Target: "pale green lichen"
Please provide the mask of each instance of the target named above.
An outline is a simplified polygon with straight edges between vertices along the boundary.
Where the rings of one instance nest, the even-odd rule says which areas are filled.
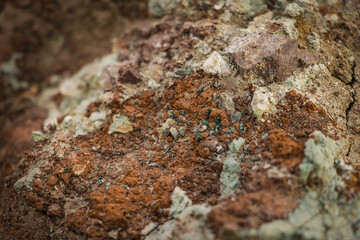
[[[31,191],[32,191],[32,187],[31,185],[36,174],[37,174],[40,172],[40,168],[37,166],[35,166],[27,172],[27,174],[15,182],[14,187],[15,191],[18,193],[19,193],[21,189],[25,186],[27,188]]]
[[[76,114],[72,116],[70,115],[66,116],[60,126],[61,130],[66,130],[74,133],[74,137],[81,135],[84,135],[100,128],[102,124],[104,124],[106,120],[106,117],[109,111],[105,107],[101,106],[100,105],[99,111],[93,112],[88,119],[87,117],[77,114]]]
[[[192,201],[186,196],[186,192],[177,187],[176,186],[171,197],[172,203],[170,210],[170,217],[176,218],[185,208],[192,205]]]
[[[229,153],[230,155],[238,153],[243,145],[244,145],[245,141],[245,139],[241,138],[237,139],[235,139],[230,143],[229,150],[230,152]]]
[[[319,184],[309,189],[295,211],[289,214],[288,220],[278,220],[264,224],[257,230],[253,229],[245,230],[236,233],[234,237],[238,239],[317,239],[328,239],[332,240],[339,239],[347,239],[352,240],[359,239],[360,235],[360,197],[358,196],[349,201],[340,197],[337,189],[341,188],[343,183],[336,172],[335,166],[338,149],[335,141],[325,136],[320,132],[313,132],[313,138],[307,141],[305,145],[305,157],[301,166],[300,180],[305,184],[310,176],[314,179],[318,179]]]
[[[32,137],[33,139],[36,143],[42,141],[46,140],[47,138],[42,132],[38,131],[32,131]]]
[[[210,240],[214,239],[214,235],[205,225],[206,221],[206,217],[209,212],[211,208],[204,204],[196,205],[192,205],[192,201],[187,197],[185,192],[178,187],[176,187],[171,197],[172,203],[170,210],[170,215],[171,219],[163,224],[159,226],[155,223],[152,222],[145,227],[142,232],[144,236],[143,240],[160,240],[183,239],[199,239]]]
[[[228,155],[223,164],[223,169],[220,177],[221,187],[220,185],[221,193],[221,198],[225,197],[236,192],[240,185],[240,180],[238,175],[241,170],[236,154],[240,151],[241,147],[244,145],[245,141],[243,138],[239,138],[234,140],[230,143]]]
[[[241,170],[239,166],[239,162],[237,161],[232,157],[227,157],[223,164],[223,170],[221,174],[220,180],[221,184],[221,193],[222,191],[221,198],[222,198],[234,193],[236,191],[240,184],[240,182],[238,174]]]
[[[306,142],[305,147],[305,157],[300,167],[300,178],[305,184],[309,176],[315,177],[321,180],[324,186],[335,185],[337,183],[331,184],[335,181],[338,182],[339,178],[334,167],[335,159],[336,155],[338,151],[338,148],[335,142],[325,136],[320,132],[315,132],[312,134],[316,137],[314,139],[310,139]]]

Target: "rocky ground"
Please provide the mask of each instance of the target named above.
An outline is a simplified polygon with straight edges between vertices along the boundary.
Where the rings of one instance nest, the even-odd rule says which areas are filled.
[[[50,8],[24,1],[4,4],[0,13],[1,31],[7,32],[0,65],[2,83],[1,102],[1,180],[4,184],[0,212],[0,239],[295,239],[360,239],[360,5],[359,1],[313,0],[278,1],[274,0],[161,0],[135,1],[131,4],[120,1],[79,1],[73,6],[59,3]],[[36,27],[48,23],[48,29],[37,37],[38,45],[21,49]],[[33,20],[11,25],[6,19],[12,17],[21,22],[15,13]],[[64,14],[66,21],[55,31]]]

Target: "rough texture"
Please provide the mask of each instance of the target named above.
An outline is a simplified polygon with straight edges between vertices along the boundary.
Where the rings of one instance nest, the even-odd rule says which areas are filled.
[[[49,84],[34,89],[25,87],[26,79],[18,75],[24,67],[18,61],[20,55],[13,51],[0,65],[0,69],[10,85],[26,89],[18,100],[31,99],[24,112],[20,114],[5,128],[1,151],[2,172],[6,175],[0,210],[0,239],[303,239],[360,239],[360,233],[360,129],[359,125],[360,99],[360,19],[357,1],[328,1],[298,0],[294,1],[196,0],[149,0],[147,6],[150,18],[137,26],[125,25],[129,30],[115,39],[107,45],[112,52],[85,65],[79,59],[79,70],[65,76],[53,75]],[[59,74],[49,67],[47,74]],[[116,28],[115,19],[108,27]],[[142,9],[141,0],[135,8]],[[5,88],[3,96],[10,93]],[[123,3],[110,1],[114,5]],[[137,16],[130,13],[123,16]]]

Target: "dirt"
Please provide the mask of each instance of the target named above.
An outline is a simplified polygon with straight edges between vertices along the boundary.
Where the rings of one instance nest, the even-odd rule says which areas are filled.
[[[141,19],[147,10],[144,1],[126,4],[121,1],[105,1],[87,3],[86,8],[76,7],[85,2],[80,0],[73,3],[75,7],[53,3],[39,5],[24,1],[4,4],[0,17],[9,12],[27,13],[34,23],[47,23],[39,31],[39,39],[23,57],[19,77],[33,86],[15,93],[4,87],[2,109],[6,109],[1,142],[1,173],[0,184],[4,184],[1,206],[0,239],[146,239],[163,226],[172,226],[173,222],[201,222],[200,226],[188,234],[185,224],[178,229],[179,239],[202,238],[202,227],[211,232],[212,239],[229,239],[246,230],[257,231],[263,226],[276,220],[286,220],[301,204],[309,189],[315,190],[322,184],[310,176],[305,183],[301,181],[301,168],[309,141],[317,130],[336,142],[341,150],[337,157],[346,161],[346,165],[337,168],[337,176],[342,182],[334,189],[340,195],[336,200],[358,201],[360,177],[355,148],[359,137],[356,129],[356,117],[348,117],[358,104],[358,81],[354,70],[358,62],[357,41],[347,39],[354,24],[343,11],[348,7],[339,3],[340,11],[326,5],[307,11],[296,19],[297,41],[279,31],[284,9],[272,1],[263,5],[274,11],[274,17],[261,22],[254,17],[266,17],[266,9],[252,14],[244,4],[240,9],[233,3],[215,8],[214,3],[187,5],[184,0],[174,5],[158,5],[164,18],[132,24],[131,19]],[[89,60],[107,52],[111,48],[118,61],[80,79],[86,94],[75,84],[73,88],[79,92],[74,109],[66,109],[73,99],[61,88],[65,78],[60,77],[58,84],[50,81],[52,73],[68,76]],[[304,75],[312,90],[307,91],[298,78],[290,78],[315,68],[320,62],[325,66],[318,71],[328,71],[335,86],[350,85],[350,90],[337,98],[336,87],[327,89],[317,80],[319,73]],[[229,196],[222,197],[224,163],[230,155],[235,159],[240,169],[235,176],[240,182]],[[230,66],[231,74],[226,76],[204,73],[202,64],[214,50]],[[103,112],[105,116],[98,128],[81,134],[66,125],[80,117],[83,125]],[[172,196],[176,186],[184,191],[191,202],[191,206],[182,206],[181,214],[175,218],[169,214],[174,203]],[[340,31],[337,24],[324,31],[321,18],[334,13],[351,26],[345,33]],[[7,60],[28,33],[24,32],[10,35],[2,58]],[[48,53],[48,45],[38,43],[59,35],[65,40],[56,51]],[[258,107],[266,108],[262,115],[255,114],[253,101],[255,93],[263,88],[267,91]],[[348,94],[353,101],[346,110],[332,111],[326,108],[333,101],[348,103]],[[317,50],[307,41],[312,31],[318,31],[321,42],[321,50]],[[50,110],[62,112],[47,129],[41,130]],[[320,102],[314,93],[332,91],[334,98]],[[40,129],[45,136],[42,140],[34,144],[30,133]],[[210,210],[203,217],[190,207],[205,206]],[[245,142],[235,154],[230,146],[240,138]],[[162,234],[162,239],[172,239],[177,226]],[[62,13],[65,17],[64,27],[56,25]],[[20,18],[12,27],[26,29]],[[250,41],[248,45],[236,41],[239,36]],[[341,33],[345,41],[336,45],[335,41]],[[241,27],[230,25],[240,16]],[[97,95],[89,96],[87,91],[100,89]],[[345,128],[340,127],[335,119],[346,121]],[[40,104],[40,99],[47,99],[53,105]],[[228,47],[236,44],[236,52],[229,52]],[[90,100],[83,110],[77,110],[85,104],[80,100]],[[70,25],[78,16],[83,16],[79,22]],[[258,21],[256,27],[252,28],[251,21]],[[39,15],[39,8],[47,10]],[[143,230],[153,225],[148,233]],[[13,103],[22,103],[16,109]]]

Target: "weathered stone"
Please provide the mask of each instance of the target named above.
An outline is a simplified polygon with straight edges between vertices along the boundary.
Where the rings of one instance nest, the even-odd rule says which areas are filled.
[[[261,33],[259,34],[250,34],[244,37],[237,38],[227,49],[227,51],[234,61],[240,74],[243,78],[255,81],[260,85],[266,85],[273,82],[282,82],[297,69],[315,62],[314,57],[307,51],[299,48],[297,40],[292,39],[288,39],[280,35],[274,34],[267,34]]]
[[[118,76],[118,81],[121,83],[127,83],[136,84],[140,82],[141,82],[141,78],[137,70],[132,62],[125,62],[119,66],[118,72],[119,78]]]
[[[133,131],[133,128],[131,123],[128,119],[127,117],[120,115],[114,115],[113,118],[113,122],[110,127],[108,133],[108,134],[119,133],[127,133]]]
[[[46,140],[47,138],[42,132],[38,131],[32,131],[32,137],[33,139],[36,143],[42,141]]]
[[[60,205],[55,203],[55,204],[50,205],[48,208],[48,212],[50,216],[61,217],[62,215],[62,210],[60,206]]]
[[[300,7],[297,3],[290,3],[292,4],[288,4],[285,9],[285,15],[292,17],[297,17],[301,16],[304,12],[304,9]]]
[[[179,136],[179,132],[178,131],[175,127],[171,127],[169,130],[171,134],[175,141],[177,140]]]
[[[215,75],[217,74],[223,76],[229,75],[231,72],[231,71],[228,65],[225,60],[221,57],[222,56],[215,51],[214,51],[204,63],[203,66],[203,70],[207,73]]]
[[[251,104],[252,109],[254,113],[258,119],[261,119],[264,113],[269,112],[275,112],[276,110],[276,105],[278,101],[278,100],[270,90],[264,87],[260,87],[259,89],[254,92],[253,98]]]

